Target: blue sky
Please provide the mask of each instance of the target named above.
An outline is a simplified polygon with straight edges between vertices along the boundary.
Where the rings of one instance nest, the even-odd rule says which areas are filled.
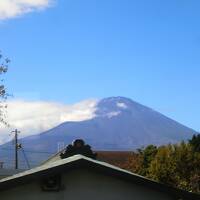
[[[196,0],[170,0],[166,1],[156,0],[59,0],[48,8],[24,14],[20,16],[0,20],[0,50],[13,61],[5,78],[8,89],[17,98],[31,100],[38,100],[65,103],[73,103],[92,98],[102,98],[112,96],[125,96],[153,108],[178,121],[197,130],[200,130],[199,116],[200,110],[200,55],[200,11],[200,2]]]

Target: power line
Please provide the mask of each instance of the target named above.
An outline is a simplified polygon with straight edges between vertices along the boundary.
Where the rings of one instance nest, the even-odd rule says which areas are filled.
[[[37,153],[50,154],[55,154],[55,152],[49,152],[35,151],[27,150],[24,152]]]
[[[37,151],[25,150],[22,145],[20,145],[20,149],[23,150],[18,152],[18,153],[22,153],[25,160],[21,160],[22,158],[20,160],[19,154],[18,157],[18,166],[21,165],[24,170],[26,168],[30,169],[32,167],[38,166],[39,162],[31,160],[29,160],[26,154],[26,153],[35,154],[41,154],[45,155],[46,154],[50,155],[55,154],[55,152],[53,153],[54,152]],[[3,157],[2,160],[7,164],[5,165],[10,167],[14,165],[12,164],[16,164],[16,160],[8,157]],[[12,151],[16,149],[14,148],[8,148],[2,147],[4,148],[0,148],[0,152],[1,150],[6,151]],[[26,166],[28,167],[25,167]]]
[[[25,159],[28,167],[30,170],[30,164],[28,159],[24,151],[23,147],[21,148]]]
[[[38,165],[38,163],[36,162],[31,161],[31,162],[29,161],[27,156],[26,153],[39,154],[46,154],[51,155],[56,153],[54,152],[41,151],[25,150],[22,146],[22,144],[18,143],[18,133],[20,133],[21,132],[16,129],[15,130],[11,132],[14,133],[14,148],[12,148],[0,147],[0,152],[1,150],[8,151],[13,151],[14,149],[15,155],[15,159],[13,160],[8,158],[4,158],[4,162],[6,159],[7,166],[10,165],[12,165],[12,163],[15,163],[15,169],[18,169],[19,164],[25,164],[25,162],[27,166],[30,170],[31,166],[30,168],[30,162],[32,166],[33,165]],[[19,160],[18,153],[19,149],[23,150],[22,151],[23,156],[25,160],[26,161]]]
[[[25,150],[24,149],[25,152],[30,153],[34,153],[47,154],[54,154],[57,152],[51,152],[39,151]],[[13,151],[13,149],[9,148],[0,148],[0,150],[4,150]]]

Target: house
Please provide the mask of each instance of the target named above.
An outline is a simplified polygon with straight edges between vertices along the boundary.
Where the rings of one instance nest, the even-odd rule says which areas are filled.
[[[13,175],[21,172],[25,170],[19,169],[5,169],[3,166],[4,162],[1,162],[0,160],[0,179],[2,179],[6,177],[11,176]]]
[[[104,151],[100,150],[102,151],[95,151],[96,154],[97,152],[97,160],[99,160],[116,166],[121,167],[132,157],[133,157],[133,152],[131,151]],[[42,164],[46,164],[51,162],[55,162],[56,161],[61,160],[60,153],[64,152],[63,151],[62,149],[61,151],[55,154],[43,162]]]
[[[13,175],[21,172],[24,171],[24,170],[17,169],[19,170],[13,169],[8,169],[0,168],[0,179],[2,179],[6,177],[11,176]]]
[[[200,200],[200,195],[191,193],[170,187],[153,181],[125,170],[103,162],[92,159],[82,155],[75,155],[64,159],[53,162],[49,162],[40,166],[24,172],[0,180],[0,194],[1,200],[14,200],[18,199],[23,200],[46,200],[44,199],[53,200],[91,200],[103,200],[149,200]]]
[[[71,156],[73,155],[80,154],[84,155],[85,153],[85,156],[97,159],[119,167],[123,168],[124,164],[125,164],[129,161],[130,157],[133,157],[133,152],[129,151],[96,151],[94,152],[92,151],[90,146],[85,144],[85,143],[82,139],[78,139],[74,141],[73,142],[73,143],[69,145],[42,163],[42,164],[46,164],[48,163],[57,161],[62,159],[63,156],[61,155],[67,154],[67,156]],[[84,148],[86,148],[86,151],[84,154],[83,151],[85,151]],[[78,147],[77,145],[78,143]]]

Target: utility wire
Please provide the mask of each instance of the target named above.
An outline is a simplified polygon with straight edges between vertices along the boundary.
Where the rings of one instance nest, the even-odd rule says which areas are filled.
[[[35,153],[48,154],[54,154],[57,152],[50,152],[36,151],[28,150],[24,150],[25,152],[30,153]],[[0,150],[4,150],[13,151],[13,149],[9,148],[0,148]]]
[[[23,156],[25,160],[26,161],[20,160],[18,161],[20,165],[23,165],[23,167],[25,163],[26,164],[28,168],[29,169],[34,166],[37,166],[38,164],[37,162],[33,161],[29,161],[27,156],[26,153],[41,154],[47,154],[51,155],[56,153],[55,152],[39,151],[25,150],[22,146],[21,144],[19,149],[23,150],[22,151]],[[11,166],[14,162],[14,160],[10,158],[7,157],[2,159],[7,163],[7,166]],[[0,152],[1,150],[6,151],[12,151],[15,149],[13,148],[0,147]]]
[[[23,146],[22,145],[21,149],[24,156],[26,162],[29,169],[31,168],[30,165],[29,161],[25,153]]]

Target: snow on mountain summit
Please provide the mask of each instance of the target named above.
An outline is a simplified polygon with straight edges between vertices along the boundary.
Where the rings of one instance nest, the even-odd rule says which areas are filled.
[[[141,112],[146,112],[153,111],[153,110],[138,103],[128,98],[124,97],[109,97],[111,98],[106,98],[99,101],[96,105],[95,114],[93,114],[97,117],[107,117],[109,118],[114,117],[121,114],[128,115],[133,115],[131,116],[137,115]]]
[[[133,101],[127,98],[123,97],[111,97],[109,98],[108,98],[100,100],[96,106],[96,111],[95,113],[97,117],[103,117],[107,116],[110,117],[119,115],[122,112],[130,107],[133,103]]]

